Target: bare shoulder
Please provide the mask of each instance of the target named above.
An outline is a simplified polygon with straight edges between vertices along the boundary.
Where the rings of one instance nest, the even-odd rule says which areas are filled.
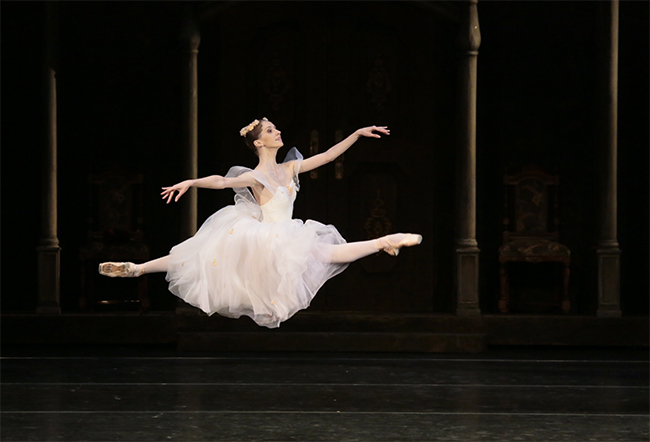
[[[293,160],[282,163],[282,166],[285,167],[286,173],[291,176],[295,175],[297,171],[296,172],[295,167],[297,162],[296,160]]]

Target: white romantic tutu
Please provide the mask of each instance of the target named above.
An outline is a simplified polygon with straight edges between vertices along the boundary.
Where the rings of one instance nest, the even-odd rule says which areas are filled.
[[[346,242],[335,227],[310,220],[291,219],[293,205],[299,186],[297,174],[287,186],[272,187],[260,172],[241,167],[233,167],[227,176],[235,176],[249,172],[275,195],[261,208],[247,188],[236,189],[235,205],[225,207],[209,217],[193,237],[171,249],[167,277],[170,291],[188,303],[199,308],[210,315],[216,313],[220,315],[235,318],[245,315],[251,317],[258,325],[274,328],[300,310],[307,308],[319,289],[326,281],[344,270],[347,264],[329,262],[329,246]],[[289,153],[285,162],[297,161],[293,170],[298,171],[303,158],[294,147]]]

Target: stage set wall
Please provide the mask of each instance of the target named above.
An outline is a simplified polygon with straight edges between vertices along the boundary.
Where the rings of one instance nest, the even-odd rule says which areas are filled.
[[[337,128],[347,134],[367,124],[390,124],[392,138],[374,152],[372,143],[362,140],[348,159],[362,165],[361,154],[399,168],[397,191],[407,193],[392,224],[425,233],[423,245],[400,254],[401,300],[376,296],[387,281],[368,278],[363,262],[352,264],[347,279],[326,284],[321,303],[296,320],[305,331],[337,332],[323,324],[329,310],[343,323],[348,308],[371,321],[391,321],[391,316],[439,319],[438,333],[457,332],[454,269],[454,239],[457,234],[457,194],[459,64],[463,54],[457,41],[465,6],[460,2],[402,2],[287,2],[60,2],[57,7],[58,35],[56,63],[58,171],[58,238],[60,242],[60,315],[47,321],[79,320],[69,329],[101,320],[107,330],[129,318],[129,331],[150,336],[151,342],[176,342],[178,327],[192,330],[194,320],[204,333],[208,317],[177,314],[178,300],[168,292],[163,275],[148,275],[151,307],[147,313],[82,312],[78,305],[80,286],[79,249],[86,240],[88,209],[88,175],[115,166],[144,176],[144,237],[153,257],[162,256],[184,238],[182,205],[166,204],[159,198],[160,188],[183,180],[182,168],[185,131],[184,90],[187,66],[187,17],[190,10],[198,27],[198,175],[225,174],[232,164],[254,167],[256,161],[237,135],[240,127],[263,115],[278,123],[288,148],[294,145],[309,155],[310,130],[322,118],[322,148],[334,144]],[[503,172],[534,163],[560,175],[560,240],[571,249],[571,312],[565,315],[541,313],[506,330],[535,334],[542,327],[560,323],[569,330],[596,316],[598,305],[598,233],[602,146],[607,35],[603,26],[608,2],[489,2],[478,2],[481,42],[478,50],[476,160],[476,237],[480,251],[478,284],[480,313],[472,326],[490,336],[490,326],[517,316],[498,314],[499,280],[498,250],[503,232]],[[37,315],[37,251],[42,214],[42,160],[46,140],[43,71],[47,35],[45,2],[2,2],[2,284],[3,342],[22,342],[18,335]],[[648,327],[648,227],[648,2],[620,1],[618,93],[618,239],[620,246],[620,322],[631,318],[642,322],[612,324],[621,339],[605,338],[593,344],[647,344],[647,334],[631,340],[626,337]],[[326,192],[306,176],[295,216],[334,223],[349,240],[365,239],[354,225],[355,198],[345,199],[346,212],[337,211],[337,196],[350,188],[338,189],[334,180]],[[289,50],[314,54],[294,63],[292,89],[284,98],[293,112],[278,111],[259,89],[261,72],[274,60],[259,53],[272,42],[283,55],[283,36],[306,35]],[[357,62],[341,49],[349,35],[346,26],[373,28],[368,33],[395,46],[386,50],[394,59],[360,52]],[[382,108],[373,107],[363,83],[353,84],[373,62],[384,63],[395,84]],[[231,191],[198,191],[198,224],[233,199]],[[32,331],[28,342],[48,342],[47,329]],[[357,293],[354,302],[336,297],[339,289]],[[149,330],[154,323],[165,335],[157,339]],[[542,334],[524,343],[550,343]],[[569,338],[552,343],[589,344],[588,337],[577,343]],[[254,28],[246,19],[263,11]],[[334,175],[334,165],[327,165],[321,173]],[[76,341],[71,330],[60,341]],[[533,325],[551,318],[561,322]],[[538,271],[526,269],[532,281]],[[310,314],[322,313],[309,325]],[[415,324],[405,334],[420,332]],[[417,79],[408,85],[398,80]],[[312,109],[306,98],[317,101]]]

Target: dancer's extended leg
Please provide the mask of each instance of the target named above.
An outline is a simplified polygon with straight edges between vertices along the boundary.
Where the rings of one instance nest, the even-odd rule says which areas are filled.
[[[143,264],[136,264],[129,262],[111,262],[101,263],[99,266],[99,273],[106,276],[113,277],[137,277],[148,273],[167,272],[169,257],[170,255],[149,261]]]
[[[364,257],[375,253],[380,250],[375,240],[370,240],[366,241],[354,242],[344,244],[334,245],[331,247],[329,260],[333,263],[349,263]]]
[[[349,263],[382,250],[394,256],[398,254],[401,247],[410,247],[421,243],[422,239],[422,235],[410,234],[403,234],[399,233],[389,235],[373,240],[355,242],[337,245],[332,245],[330,253],[330,261],[334,263]]]

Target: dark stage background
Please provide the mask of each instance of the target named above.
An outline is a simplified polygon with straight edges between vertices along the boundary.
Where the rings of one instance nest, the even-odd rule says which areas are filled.
[[[224,174],[233,163],[253,167],[256,161],[238,137],[239,128],[263,114],[277,122],[288,147],[296,145],[307,155],[310,130],[318,123],[323,129],[325,145],[332,145],[336,128],[348,133],[367,124],[388,124],[392,130],[391,140],[377,147],[361,142],[350,150],[350,165],[368,158],[397,166],[397,192],[409,193],[406,206],[396,214],[395,229],[425,232],[423,247],[400,255],[400,281],[407,281],[399,300],[376,295],[387,282],[367,275],[362,263],[353,264],[344,280],[329,282],[318,309],[447,313],[453,311],[454,162],[458,56],[455,28],[440,14],[418,2],[226,2],[218,13],[202,21],[199,54],[199,175]],[[497,252],[501,240],[503,199],[501,179],[504,168],[536,163],[560,174],[561,241],[572,250],[571,294],[576,315],[596,313],[597,149],[602,132],[603,1],[544,2],[486,1],[478,4],[482,41],[478,55],[477,236],[480,249],[480,291],[482,312],[496,313],[499,287]],[[153,257],[161,256],[180,241],[180,205],[164,205],[159,198],[160,187],[181,181],[183,64],[182,19],[186,2],[62,2],[59,6],[60,37],[57,76],[58,99],[59,237],[61,244],[61,311],[79,311],[79,249],[86,240],[88,209],[87,176],[113,164],[144,175],[144,236]],[[43,80],[44,3],[2,1],[2,312],[34,312],[36,307],[36,247],[39,239],[41,158],[45,143]],[[618,235],[621,251],[621,305],[624,316],[648,315],[648,119],[648,2],[620,1]],[[334,223],[348,240],[364,239],[354,222],[355,199],[338,204],[337,195],[353,195],[354,177],[340,190],[333,181],[324,191],[306,178],[296,216]],[[286,97],[293,111],[284,114],[262,98],[257,69],[267,69],[273,58],[263,58],[264,48],[293,56],[292,92]],[[375,53],[352,51],[366,43],[354,37],[360,28],[386,50],[386,66],[395,84],[386,111],[365,106],[364,77],[377,60]],[[152,311],[172,311],[177,303],[162,277],[148,277]],[[199,223],[233,199],[230,191],[199,190]],[[340,289],[354,292],[356,299],[337,297]],[[529,270],[529,277],[531,294],[538,290]],[[314,203],[325,197],[327,210]],[[199,12],[206,4],[194,3]]]

